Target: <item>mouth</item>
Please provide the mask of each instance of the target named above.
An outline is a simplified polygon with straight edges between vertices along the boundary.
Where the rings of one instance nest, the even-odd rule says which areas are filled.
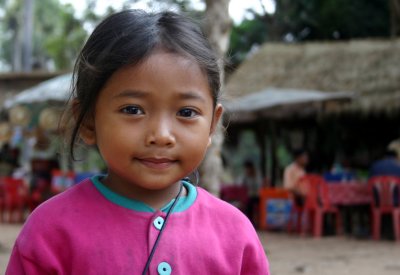
[[[166,158],[138,158],[137,160],[143,165],[149,168],[154,169],[164,169],[168,168],[178,161],[172,159]]]

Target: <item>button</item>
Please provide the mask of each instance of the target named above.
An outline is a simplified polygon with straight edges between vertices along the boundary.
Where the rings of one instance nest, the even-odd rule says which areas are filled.
[[[172,271],[172,269],[170,265],[166,262],[161,262],[158,266],[158,270],[157,268],[158,274],[163,275],[170,275]]]
[[[161,217],[157,217],[153,222],[153,224],[155,227],[156,228],[159,230],[161,230],[162,227],[164,223],[164,219]]]

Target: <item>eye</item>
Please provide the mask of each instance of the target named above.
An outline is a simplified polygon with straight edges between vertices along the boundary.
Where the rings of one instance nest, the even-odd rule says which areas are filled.
[[[197,116],[199,113],[195,110],[188,108],[184,108],[180,110],[179,110],[177,114],[179,114],[177,115],[183,117],[187,118],[191,118]]]
[[[127,106],[121,109],[122,114],[123,113],[131,115],[140,115],[144,114],[144,112],[140,107],[136,106]]]

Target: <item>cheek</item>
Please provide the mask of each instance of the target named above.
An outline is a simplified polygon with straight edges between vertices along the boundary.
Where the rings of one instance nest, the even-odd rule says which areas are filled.
[[[108,128],[101,128],[97,133],[97,145],[99,149],[105,156],[118,154],[128,152],[127,149],[134,144],[138,142],[134,140],[135,136],[130,134],[127,129],[123,130],[116,128],[106,127]]]
[[[210,142],[210,136],[207,131],[203,133],[192,133],[186,140],[186,146],[184,146],[188,148],[186,152],[194,158],[203,158],[209,146]]]

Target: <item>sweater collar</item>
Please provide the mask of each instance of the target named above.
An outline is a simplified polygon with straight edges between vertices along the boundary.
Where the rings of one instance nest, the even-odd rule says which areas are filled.
[[[157,212],[153,208],[146,204],[138,200],[131,199],[118,194],[114,192],[103,184],[102,184],[100,179],[105,176],[100,175],[96,175],[91,178],[92,182],[96,188],[105,198],[114,203],[125,208],[133,210],[140,212],[148,212],[152,213]],[[173,210],[174,213],[178,212],[182,212],[186,210],[193,204],[196,199],[197,195],[197,190],[195,186],[190,183],[186,181],[182,180],[183,187],[187,189],[187,195],[179,198],[177,203]],[[175,199],[173,199],[159,210],[166,213],[171,206]]]

